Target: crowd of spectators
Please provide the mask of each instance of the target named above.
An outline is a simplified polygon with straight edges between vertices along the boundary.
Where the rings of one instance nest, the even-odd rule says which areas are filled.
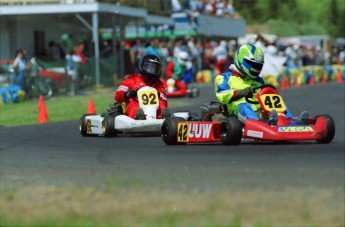
[[[204,42],[194,36],[186,36],[186,37],[175,39],[162,39],[154,38],[147,42],[140,39],[126,42],[126,51],[129,52],[130,59],[127,59],[127,65],[129,60],[132,66],[127,68],[133,69],[133,72],[126,72],[126,74],[135,73],[139,72],[138,64],[141,57],[145,54],[156,54],[162,59],[163,65],[163,72],[166,65],[175,58],[177,58],[181,52],[187,52],[188,54],[189,67],[191,68],[193,80],[195,79],[197,71],[204,69],[215,69],[221,72],[225,71],[231,62],[233,50],[236,50],[236,44],[232,41],[218,41],[207,40]]]
[[[226,71],[233,62],[233,58],[237,49],[239,44],[232,40],[207,40],[203,42],[194,36],[185,36],[187,37],[176,39],[161,39],[155,38],[146,43],[142,40],[138,39],[134,41],[128,41],[126,44],[129,54],[131,63],[134,69],[134,72],[138,72],[138,62],[143,54],[151,53],[158,54],[165,65],[178,56],[181,51],[187,52],[189,61],[192,68],[193,79],[195,79],[197,71],[204,69],[211,69],[219,73]],[[325,51],[319,47],[306,44],[282,44],[278,42],[268,42],[259,35],[254,44],[262,49],[266,55],[287,57],[284,66],[291,67],[299,67],[313,65],[322,65],[345,64],[344,48],[333,48],[331,52]]]
[[[278,40],[274,42],[270,42],[266,40],[260,35],[258,35],[255,44],[261,48],[264,52],[266,56],[268,54],[274,56],[282,56],[286,57],[285,66],[290,67],[298,67],[314,65],[322,65],[345,64],[344,53],[344,47],[333,47],[330,51],[324,50],[319,46],[317,46],[306,43],[301,42],[297,43],[283,43]]]
[[[231,0],[185,0],[181,1],[177,0],[171,0],[171,4],[172,12],[175,13],[184,12],[191,17],[191,21],[196,13],[201,14],[220,16],[228,17],[230,18],[234,18],[238,16],[235,11],[233,5],[233,1]]]

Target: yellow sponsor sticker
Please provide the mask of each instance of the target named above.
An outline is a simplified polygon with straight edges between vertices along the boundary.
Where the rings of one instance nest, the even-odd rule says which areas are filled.
[[[150,90],[148,91],[140,91],[139,94],[139,102],[140,106],[148,106],[157,105],[159,104],[158,99],[158,92],[155,90]]]
[[[91,130],[92,125],[91,124],[91,120],[89,119],[86,120],[87,133],[92,133],[92,128]]]
[[[278,128],[278,132],[312,132],[314,131],[311,126],[293,126],[295,127],[290,126],[288,127],[280,127]]]
[[[189,128],[188,123],[178,123],[177,126],[177,142],[189,142],[189,134],[188,130]]]
[[[277,94],[266,94],[260,96],[261,101],[263,104],[265,109],[269,111],[271,111],[274,109],[279,112],[282,112],[286,110],[286,107],[284,102],[281,96]]]

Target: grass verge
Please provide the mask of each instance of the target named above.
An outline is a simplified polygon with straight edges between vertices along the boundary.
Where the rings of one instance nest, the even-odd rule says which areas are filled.
[[[0,226],[229,226],[233,227],[250,226],[344,226],[344,194],[319,189],[313,190],[287,189],[279,191],[252,190],[248,191],[224,191],[197,193],[189,191],[139,190],[117,188],[101,189],[95,187],[65,186],[61,187],[51,186],[27,186],[19,188],[2,188],[0,195]]]
[[[114,99],[113,96],[116,90],[110,89],[104,89],[80,96],[57,96],[47,100],[45,100],[45,104],[50,122],[55,122],[71,120],[78,120],[83,113],[86,113],[89,101],[91,100],[94,102],[95,108],[98,114],[105,112],[108,105],[114,103]],[[0,125],[3,126],[29,125],[38,123],[38,100],[30,100],[25,102],[16,104],[11,103],[7,105],[0,106]],[[169,108],[185,105],[182,100],[173,100],[169,100]]]

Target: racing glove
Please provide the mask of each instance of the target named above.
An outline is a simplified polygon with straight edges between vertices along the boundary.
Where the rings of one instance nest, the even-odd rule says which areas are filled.
[[[252,96],[254,92],[254,88],[252,87],[246,87],[248,88],[240,89],[235,91],[235,95],[231,98],[230,102],[238,100],[244,97],[252,97]]]
[[[126,99],[133,98],[135,98],[137,95],[137,91],[135,90],[130,90],[126,92],[125,91],[125,95],[124,93]]]

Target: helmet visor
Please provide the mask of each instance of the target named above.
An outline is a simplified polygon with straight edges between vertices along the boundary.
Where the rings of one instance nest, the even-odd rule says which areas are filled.
[[[246,59],[244,59],[244,62],[248,65],[249,65],[251,69],[257,71],[261,71],[263,66],[263,62],[254,61]]]
[[[154,74],[159,74],[161,69],[159,62],[157,62],[153,60],[148,60],[150,61],[146,61],[143,65],[142,69],[145,73]]]

